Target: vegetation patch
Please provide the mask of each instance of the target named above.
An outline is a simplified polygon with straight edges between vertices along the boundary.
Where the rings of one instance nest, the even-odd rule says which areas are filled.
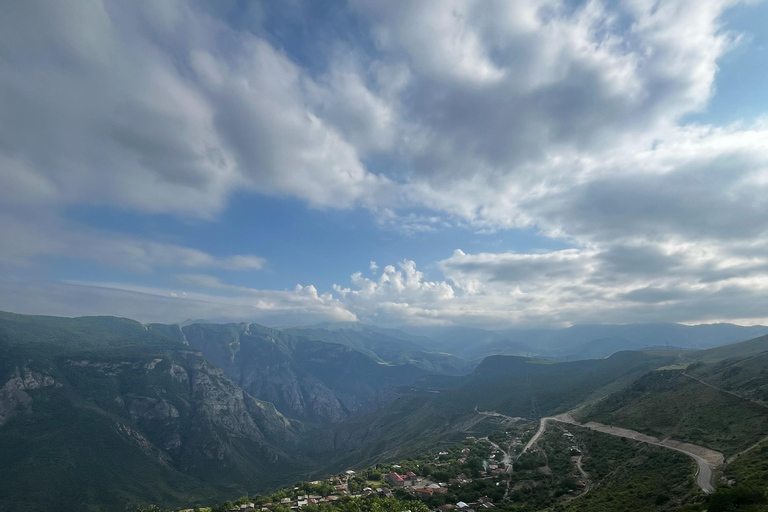
[[[702,384],[678,371],[660,371],[648,374],[639,379],[626,389],[612,395],[588,408],[579,411],[576,418],[581,421],[593,421],[636,430],[662,439],[667,437],[704,446],[722,452],[727,456],[745,449],[763,437],[768,430],[768,409]]]

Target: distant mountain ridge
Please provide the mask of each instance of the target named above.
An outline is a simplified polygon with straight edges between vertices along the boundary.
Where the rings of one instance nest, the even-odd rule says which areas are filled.
[[[605,357],[622,350],[640,350],[645,348],[666,345],[691,349],[704,349],[742,341],[768,333],[768,326],[742,326],[724,323],[714,324],[688,325],[671,323],[652,324],[600,325],[580,325],[559,329],[513,329],[497,331],[460,327],[402,327],[410,334],[425,336],[436,341],[435,349],[447,352],[469,361],[478,361],[489,355],[524,355],[564,360],[587,359]]]
[[[327,342],[346,345],[379,361],[394,364],[412,364],[429,372],[450,375],[463,375],[471,372],[475,366],[460,358],[446,353],[437,352],[434,347],[438,343],[427,337],[410,335],[398,329],[384,329],[363,324],[322,324],[315,326],[286,329],[282,332]]]

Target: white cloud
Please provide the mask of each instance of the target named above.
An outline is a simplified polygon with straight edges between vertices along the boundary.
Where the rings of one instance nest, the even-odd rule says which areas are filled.
[[[312,77],[264,40],[248,33],[235,31],[187,3],[127,4],[90,0],[74,6],[51,6],[34,0],[8,8],[0,23],[0,85],[4,92],[0,101],[0,178],[9,184],[0,194],[5,201],[67,205],[72,203],[120,206],[148,212],[167,212],[189,216],[211,217],[223,208],[230,192],[241,186],[263,193],[296,196],[318,206],[349,207],[362,200],[375,199],[378,189],[387,186],[387,179],[368,172],[359,160],[355,146],[320,116],[323,105],[313,97],[320,95],[325,103],[348,97],[355,108],[369,110],[358,103],[367,97],[370,108],[378,103],[352,75],[341,73],[329,83],[336,91],[314,82]],[[378,132],[382,125],[374,121],[372,129]]]
[[[112,315],[131,318],[144,322],[180,322],[186,319],[204,319],[223,322],[234,321],[251,321],[271,325],[292,325],[325,321],[355,321],[356,317],[329,296],[307,293],[304,288],[295,291],[251,290],[244,289],[217,294],[138,286],[115,283],[86,283],[82,282],[42,283],[0,281],[0,310],[17,312],[66,316],[95,315]]]
[[[186,284],[264,300],[264,304],[324,304],[324,314],[398,321],[508,324],[513,323],[758,318],[766,279],[765,238],[768,233],[768,129],[765,120],[719,127],[683,123],[686,115],[705,108],[712,95],[718,60],[739,38],[720,27],[722,14],[737,0],[589,1],[576,4],[564,0],[352,2],[352,13],[363,32],[318,51],[326,59],[309,66],[280,47],[264,26],[252,32],[233,28],[193,3],[119,3],[90,0],[66,7],[33,1],[13,3],[0,19],[0,144],[1,262],[19,266],[44,258],[67,257],[146,272],[158,267],[252,270],[263,268],[264,259],[251,255],[217,256],[170,241],[115,234],[66,223],[63,212],[70,205],[97,205],[215,220],[235,189],[297,198],[316,208],[370,208],[382,227],[412,236],[460,225],[488,232],[527,227],[570,242],[572,249],[539,254],[457,252],[438,264],[445,280],[430,281],[407,259],[397,267],[370,265],[376,280],[355,273],[349,288],[334,287],[343,307],[310,285],[277,294],[234,288],[205,276],[185,277]]]
[[[568,249],[534,254],[506,253],[488,253],[468,254],[459,250],[438,264],[448,281],[428,281],[411,260],[399,264],[400,270],[388,265],[379,280],[367,279],[358,273],[351,275],[351,288],[333,287],[341,302],[361,320],[394,325],[406,323],[471,325],[488,328],[605,323],[629,323],[651,321],[678,321],[697,323],[720,321],[724,318],[744,323],[766,322],[765,309],[768,304],[768,259],[765,252],[749,257],[741,256],[731,248],[680,243],[648,244],[613,245],[602,248]]]
[[[326,68],[309,72],[265,39],[233,28],[189,3],[122,4],[95,1],[62,11],[28,1],[3,17],[0,40],[4,109],[0,109],[1,165],[6,201],[119,205],[145,211],[209,217],[223,208],[231,191],[243,187],[257,192],[297,197],[319,207],[368,206],[385,219],[392,213],[418,205],[483,226],[514,227],[542,222],[526,203],[588,181],[594,173],[646,173],[646,169],[609,169],[614,155],[642,155],[667,137],[678,137],[675,127],[681,116],[704,107],[711,94],[718,59],[737,37],[721,31],[718,20],[731,0],[608,3],[593,0],[577,7],[561,0],[532,0],[525,2],[354,2],[354,8],[377,51],[335,45]],[[432,221],[403,223],[407,232],[435,228]],[[382,158],[372,173],[366,157]],[[88,31],[81,30],[81,19],[88,19]]]
[[[53,257],[68,257],[97,263],[104,266],[122,268],[143,273],[150,272],[159,267],[208,268],[242,271],[263,269],[266,259],[253,255],[237,255],[218,257],[201,250],[180,245],[107,232],[61,222],[55,218],[45,217],[28,220],[23,220],[13,216],[0,214],[0,237],[4,244],[4,250],[0,254],[0,264],[15,268],[39,264],[42,259]]]

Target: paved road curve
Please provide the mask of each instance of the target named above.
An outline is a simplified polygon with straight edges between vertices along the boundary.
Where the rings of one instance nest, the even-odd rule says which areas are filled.
[[[532,438],[528,442],[523,449],[520,454],[521,455],[527,452],[538,440],[544,432],[547,424],[549,420],[554,419],[553,417],[545,417],[540,420],[540,424],[539,428]]]
[[[660,440],[635,431],[592,422],[585,424],[578,423],[567,413],[559,416],[542,418],[537,432],[526,445],[521,453],[525,453],[532,445],[536,443],[545,430],[548,421],[555,421],[580,426],[611,435],[628,438],[680,452],[692,458],[696,461],[698,468],[696,476],[696,482],[703,492],[709,494],[715,492],[712,483],[712,467],[722,463],[722,454],[699,446],[680,443],[670,440]],[[700,453],[704,453],[709,456],[705,459]],[[694,448],[698,453],[693,453]]]

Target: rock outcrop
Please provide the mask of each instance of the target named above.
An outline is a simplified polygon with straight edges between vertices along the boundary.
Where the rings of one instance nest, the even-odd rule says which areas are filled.
[[[20,368],[16,367],[9,380],[0,389],[0,428],[16,413],[19,408],[24,408],[30,405],[33,400],[27,391],[57,385],[56,381],[49,375],[35,371],[30,371],[25,365]]]
[[[192,324],[181,328],[190,347],[201,351],[204,357],[222,369],[227,376],[254,397],[272,403],[284,414],[290,417],[321,424],[336,423],[357,414],[370,411],[383,403],[398,396],[394,389],[405,388],[426,372],[412,365],[382,365],[366,355],[347,346],[298,337],[259,325],[244,324]]]

